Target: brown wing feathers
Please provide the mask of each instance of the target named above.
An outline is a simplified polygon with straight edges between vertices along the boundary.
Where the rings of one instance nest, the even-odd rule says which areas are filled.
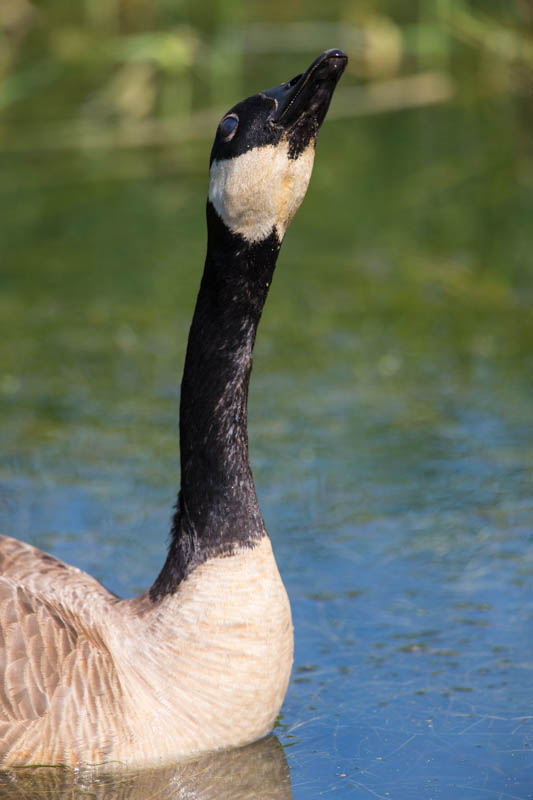
[[[120,707],[121,690],[112,659],[97,632],[70,607],[67,613],[61,606],[61,593],[66,591],[70,579],[70,593],[80,594],[86,578],[88,594],[94,591],[95,581],[81,572],[27,545],[0,536],[0,570],[8,570],[9,577],[0,577],[0,763],[9,764],[13,758],[19,764],[28,761],[55,762],[63,760],[72,763],[72,753],[76,751],[76,743],[82,743],[86,753],[87,742],[99,742],[93,754],[94,760],[103,760],[112,752],[116,729],[122,726],[109,718],[109,708]],[[32,588],[20,585],[19,581],[29,583]],[[39,592],[48,589],[46,598]]]

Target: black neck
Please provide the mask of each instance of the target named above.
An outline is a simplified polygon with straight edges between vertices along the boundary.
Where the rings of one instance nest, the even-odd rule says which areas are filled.
[[[197,565],[213,555],[230,553],[238,546],[253,546],[264,534],[264,525],[256,495],[248,455],[247,424],[247,401],[253,349],[257,328],[268,292],[280,247],[274,231],[265,241],[250,245],[240,236],[231,234],[208,201],[207,207],[208,245],[204,272],[190,331],[181,388],[180,419],[181,484],[171,532],[171,541],[167,560],[151,591],[154,599],[175,590],[180,581]]]

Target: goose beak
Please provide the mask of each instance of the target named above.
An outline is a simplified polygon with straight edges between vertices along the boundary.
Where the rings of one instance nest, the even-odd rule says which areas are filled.
[[[306,72],[272,89],[262,92],[263,95],[270,97],[276,101],[276,107],[270,120],[276,125],[282,125],[286,130],[304,116],[314,120],[317,128],[320,126],[327,112],[335,88],[347,64],[347,57],[343,50],[337,49],[331,49],[326,51],[314,60]]]

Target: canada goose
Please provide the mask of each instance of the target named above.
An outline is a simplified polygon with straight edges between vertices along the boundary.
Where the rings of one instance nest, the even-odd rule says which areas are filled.
[[[151,588],[136,599],[118,599],[90,576],[29,545],[10,538],[0,539],[0,765],[100,763],[115,760],[138,766],[166,762],[201,751],[243,745],[270,732],[286,693],[293,657],[293,635],[289,602],[277,569],[256,496],[248,456],[247,433],[247,396],[255,335],[285,231],[305,195],[313,165],[316,136],[348,58],[341,50],[326,50],[302,75],[238,103],[221,119],[211,153],[207,212],[208,240],[205,267],[190,331],[181,388],[180,417],[181,482],[166,562]]]

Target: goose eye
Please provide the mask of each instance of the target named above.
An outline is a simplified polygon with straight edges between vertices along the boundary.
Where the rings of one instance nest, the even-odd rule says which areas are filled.
[[[222,120],[220,125],[221,131],[224,137],[229,139],[234,135],[237,129],[238,125],[238,118],[235,116],[228,116]]]

